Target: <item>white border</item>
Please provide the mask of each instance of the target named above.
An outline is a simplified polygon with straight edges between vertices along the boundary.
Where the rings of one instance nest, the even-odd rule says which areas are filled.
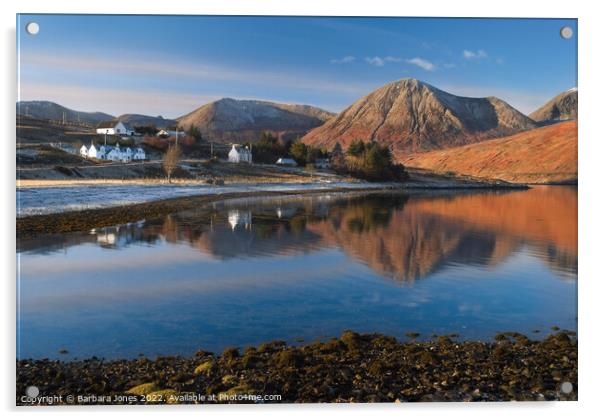
[[[0,142],[0,155],[2,159],[2,226],[3,289],[4,339],[0,349],[2,354],[1,405],[9,416],[19,413],[27,418],[44,417],[86,416],[90,418],[123,417],[130,415],[158,418],[174,414],[187,416],[281,418],[305,418],[315,415],[362,418],[368,415],[399,417],[431,416],[466,419],[487,417],[492,419],[526,415],[565,419],[597,412],[601,374],[600,369],[600,288],[601,280],[596,267],[598,254],[596,241],[602,234],[598,215],[602,214],[599,183],[602,172],[602,139],[600,135],[600,98],[600,46],[597,41],[602,40],[600,16],[595,13],[595,2],[573,2],[550,0],[543,2],[528,2],[524,0],[506,0],[499,2],[472,1],[468,0],[403,2],[376,0],[355,3],[348,0],[207,0],[194,2],[190,0],[147,0],[143,1],[121,0],[92,0],[76,2],[65,0],[24,0],[9,2],[4,0],[1,5],[3,44],[2,66],[4,99],[1,105],[3,136]],[[31,13],[208,14],[394,16],[559,17],[579,18],[579,179],[579,362],[579,403],[435,404],[367,405],[323,406],[311,405],[244,407],[202,407],[72,408],[14,409],[15,343],[15,171],[14,130],[16,90],[15,49],[15,16],[16,12]]]

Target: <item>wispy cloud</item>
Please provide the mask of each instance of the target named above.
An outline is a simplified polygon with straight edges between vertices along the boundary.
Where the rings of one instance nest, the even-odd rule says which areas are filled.
[[[415,65],[427,71],[434,71],[436,67],[433,63],[425,59],[418,57],[414,57],[416,58],[408,59],[406,61],[407,63]]]
[[[19,86],[19,100],[47,99],[75,109],[106,112],[117,115],[131,112],[175,118],[189,112],[203,104],[226,96],[244,99],[259,99],[280,102],[300,102],[297,95],[316,99],[300,101],[337,112],[357,98],[366,94],[378,87],[378,82],[337,80],[329,76],[317,74],[305,74],[295,70],[277,70],[235,67],[171,56],[146,56],[126,51],[110,60],[103,59],[103,54],[74,53],[64,52],[53,54],[30,50],[20,56],[20,65],[29,71],[22,74]]]
[[[375,66],[380,67],[384,66],[385,62],[386,61],[382,58],[377,56],[373,57],[367,57],[366,56],[365,61],[371,65]]]
[[[375,66],[380,67],[384,66],[386,63],[391,62],[401,62],[402,60],[403,59],[397,57],[391,56],[379,57],[381,56],[376,56],[372,57],[366,57],[365,60],[368,64]]]
[[[353,62],[357,59],[353,56],[349,55],[338,59],[332,59],[331,58],[330,63],[335,64],[344,64]]]
[[[329,78],[321,78],[317,76],[308,76],[290,71],[277,72],[266,70],[235,68],[209,63],[193,63],[172,58],[168,59],[152,59],[138,58],[133,55],[123,59],[116,57],[110,61],[93,56],[60,54],[52,55],[40,53],[32,53],[21,56],[21,65],[37,69],[42,72],[46,69],[56,70],[79,77],[85,72],[90,77],[97,73],[104,77],[113,74],[117,77],[129,76],[138,78],[142,75],[158,78],[184,78],[194,81],[225,81],[268,86],[277,86],[285,88],[333,92],[350,95],[363,95],[373,87],[366,85],[340,82]]]
[[[480,49],[476,51],[466,50],[467,49],[463,50],[463,56],[464,58],[469,60],[474,59],[480,59],[487,58],[488,56],[486,51],[481,49]]]

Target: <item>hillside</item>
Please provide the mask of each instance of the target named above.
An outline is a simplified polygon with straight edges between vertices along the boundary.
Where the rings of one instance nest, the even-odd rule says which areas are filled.
[[[578,92],[576,88],[574,88],[561,93],[553,98],[541,107],[529,115],[533,120],[542,123],[547,123],[573,119],[577,119],[578,113]]]
[[[133,127],[140,126],[154,126],[157,128],[165,128],[174,125],[178,122],[176,120],[166,119],[161,116],[156,117],[138,114],[124,114],[117,117],[116,119],[123,122],[128,124]]]
[[[448,172],[479,177],[501,179],[509,182],[532,183],[556,183],[575,182],[577,178],[577,121],[568,121],[532,130],[511,136],[466,146],[444,150],[406,156],[398,155],[399,160],[409,167],[429,169],[439,173]]]
[[[303,137],[305,143],[321,147],[332,148],[339,141],[344,148],[356,139],[371,140],[391,145],[394,150],[401,152],[418,152],[441,149],[474,143],[527,130],[536,127],[536,123],[497,97],[471,98],[455,96],[415,79],[402,79],[386,85],[360,99],[336,116]]]
[[[91,125],[95,125],[102,121],[115,119],[112,115],[100,112],[85,112],[70,109],[56,103],[48,101],[21,101],[16,103],[16,111],[17,115],[46,120],[52,120],[63,121],[63,117],[67,123],[86,123]]]
[[[200,130],[204,138],[214,141],[227,143],[234,142],[240,143],[257,140],[262,131],[268,131],[284,139],[293,139],[320,125],[334,114],[318,108],[306,105],[282,104],[253,100],[238,100],[226,98],[207,104],[178,119],[179,124],[187,130],[192,124]]]

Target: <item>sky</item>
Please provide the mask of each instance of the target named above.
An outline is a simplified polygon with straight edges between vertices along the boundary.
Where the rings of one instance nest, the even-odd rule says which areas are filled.
[[[49,100],[79,111],[100,111],[112,114],[135,113],[175,118],[188,113],[205,103],[225,97],[307,104],[338,112],[378,87],[397,79],[413,77],[456,95],[476,97],[497,96],[524,113],[530,113],[557,94],[577,86],[577,21],[573,19],[485,19],[297,17],[170,16],[94,15],[25,15],[17,15],[18,100]],[[35,36],[24,31],[28,22],[37,22],[41,28]],[[572,27],[574,36],[567,40],[559,35],[563,26]]]

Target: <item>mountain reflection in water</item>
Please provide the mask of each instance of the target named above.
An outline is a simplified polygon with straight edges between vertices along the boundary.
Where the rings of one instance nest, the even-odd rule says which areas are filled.
[[[86,233],[46,236],[19,242],[17,251],[42,253],[55,251],[84,243],[95,243],[102,247],[118,249],[137,243],[184,243],[218,259],[291,254],[327,248],[337,248],[381,274],[402,281],[413,281],[427,276],[444,265],[463,264],[493,266],[502,262],[513,252],[524,246],[529,247],[531,253],[570,278],[577,272],[577,193],[574,187],[537,187],[524,191],[451,194],[437,193],[407,195],[396,193],[352,194],[333,194],[272,198],[236,199],[197,210],[173,214],[162,219],[96,229]]]

